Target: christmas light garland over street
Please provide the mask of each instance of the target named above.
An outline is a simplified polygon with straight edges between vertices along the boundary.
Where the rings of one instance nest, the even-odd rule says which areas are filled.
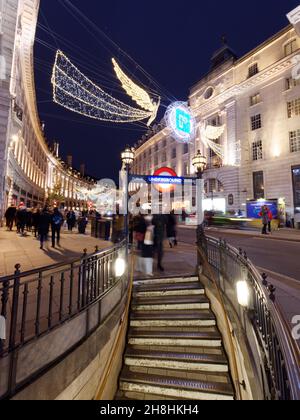
[[[57,52],[52,74],[53,96],[53,101],[69,110],[91,118],[109,122],[120,123],[128,123],[149,119],[148,126],[155,119],[158,111],[159,103],[155,104],[151,99],[147,92],[135,84],[119,69],[118,73],[124,82],[125,90],[130,92],[133,99],[139,104],[143,104],[145,110],[137,109],[125,104],[108,94],[100,87],[96,85],[82,73],[79,70],[66,56],[61,50]]]

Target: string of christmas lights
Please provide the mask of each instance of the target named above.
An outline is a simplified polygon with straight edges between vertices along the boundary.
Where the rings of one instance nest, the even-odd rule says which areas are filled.
[[[201,139],[205,146],[211,148],[220,158],[224,159],[225,154],[224,151],[224,147],[216,142],[216,140],[220,138],[223,134],[225,130],[225,125],[218,127],[202,124],[201,128],[200,129],[201,135]]]
[[[123,71],[113,57],[112,61],[117,78],[119,79],[125,92],[142,108],[152,113],[152,116],[148,122],[147,126],[150,126],[152,122],[156,119],[158,111],[160,104],[161,99],[160,97],[156,103],[145,90],[140,87],[129,78]]]
[[[153,113],[149,111],[145,111],[131,107],[118,100],[107,93],[89,79],[67,58],[63,52],[59,50],[57,52],[52,74],[53,96],[54,102],[69,110],[91,118],[109,122],[126,123],[140,121],[153,118]]]

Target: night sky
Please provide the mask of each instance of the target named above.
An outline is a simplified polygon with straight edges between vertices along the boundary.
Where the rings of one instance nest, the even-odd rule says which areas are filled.
[[[209,70],[211,54],[221,46],[221,37],[225,34],[230,46],[239,57],[243,55],[289,24],[285,15],[299,4],[299,0],[254,0],[246,2],[237,2],[237,0],[218,1],[174,0],[84,0],[72,0],[72,4],[78,8],[86,17],[97,25],[94,27],[69,6],[67,0],[41,0],[41,6],[35,51],[35,65],[38,105],[41,120],[45,122],[46,134],[49,141],[58,140],[60,144],[62,157],[72,153],[75,166],[79,167],[79,163],[86,162],[88,174],[99,178],[116,177],[120,167],[120,153],[127,143],[134,144],[146,131],[145,126],[138,124],[126,126],[95,121],[67,111],[52,102],[51,73],[56,51],[59,47],[87,76],[117,98],[134,106],[130,99],[122,94],[120,85],[113,75],[113,70],[110,59],[114,56],[130,75],[149,89],[162,95],[163,104],[160,115],[161,119],[166,107],[172,100],[187,100],[190,87],[198,81]],[[142,72],[138,64],[150,75],[151,79]],[[133,60],[125,56],[124,50]]]

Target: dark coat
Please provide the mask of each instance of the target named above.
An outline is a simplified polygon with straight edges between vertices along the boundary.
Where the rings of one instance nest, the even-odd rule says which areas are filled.
[[[176,216],[172,214],[170,214],[167,219],[167,229],[166,227],[167,233],[167,237],[170,238],[175,238],[177,233],[176,232],[176,224],[177,226]]]
[[[11,220],[15,219],[17,211],[16,207],[10,207],[6,210],[5,217],[6,219]]]
[[[48,235],[51,221],[51,217],[50,213],[46,212],[42,212],[40,215],[39,219],[38,230],[39,235]]]

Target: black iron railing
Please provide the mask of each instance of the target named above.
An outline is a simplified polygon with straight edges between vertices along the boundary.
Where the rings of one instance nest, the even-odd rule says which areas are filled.
[[[33,340],[50,331],[73,318],[90,305],[97,301],[119,280],[115,275],[115,261],[120,257],[126,257],[126,245],[125,241],[110,249],[99,251],[97,246],[94,254],[88,255],[86,249],[80,259],[67,263],[62,263],[31,271],[22,273],[20,265],[16,265],[14,275],[0,278],[0,314],[5,321],[6,340],[1,340],[0,357],[13,352]]]
[[[262,386],[265,399],[290,400],[300,400],[300,354],[298,345],[292,336],[291,329],[281,311],[280,307],[276,301],[276,289],[268,282],[266,274],[261,275],[242,250],[238,250],[228,245],[225,241],[212,238],[199,238],[199,244],[205,252],[209,263],[215,270],[219,288],[223,294],[226,302],[228,316],[233,313],[238,316],[242,329],[242,334],[246,339],[254,360],[259,360],[258,370],[260,378],[256,378]],[[240,280],[247,281],[250,293],[249,308],[242,308],[238,300],[236,286]],[[232,326],[236,325],[235,320],[231,319]],[[238,337],[239,332],[234,331]]]

